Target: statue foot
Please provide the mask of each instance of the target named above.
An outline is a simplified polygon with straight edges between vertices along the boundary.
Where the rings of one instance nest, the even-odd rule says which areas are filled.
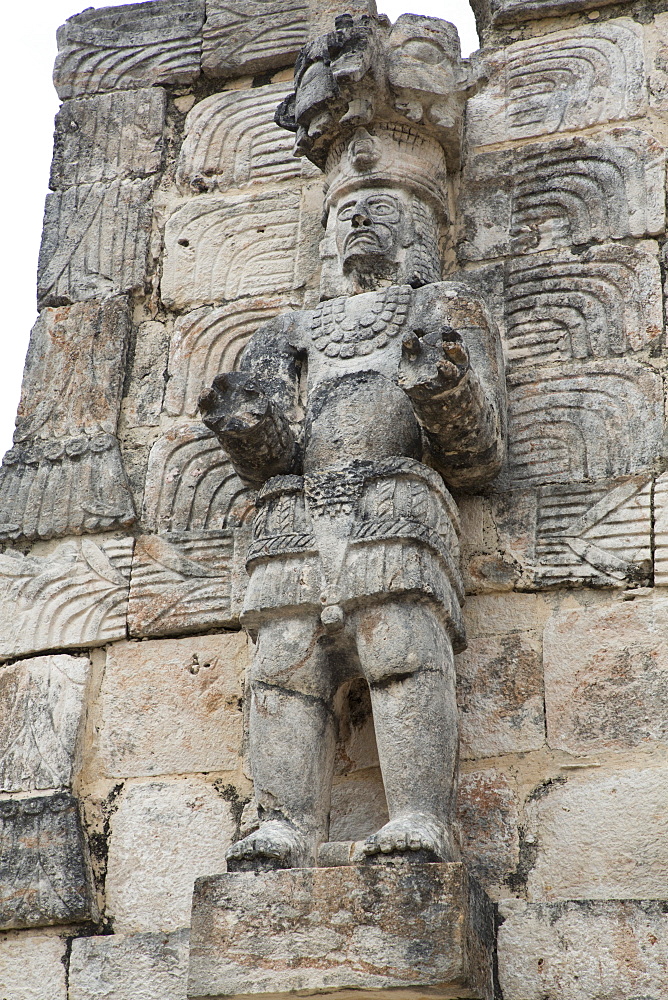
[[[268,870],[298,867],[305,863],[308,853],[305,842],[295,829],[288,824],[277,820],[272,820],[261,825],[259,829],[231,846],[226,854],[228,871]]]
[[[362,848],[363,855],[369,860],[386,858],[391,861],[400,857],[417,863],[446,862],[453,861],[455,853],[450,843],[450,839],[442,825],[425,815],[417,813],[408,815],[389,821],[376,833],[368,837]]]

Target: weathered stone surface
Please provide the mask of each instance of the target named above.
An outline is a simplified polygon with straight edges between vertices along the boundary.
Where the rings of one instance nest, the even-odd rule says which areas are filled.
[[[668,915],[663,902],[629,900],[605,902],[569,902],[554,904],[528,904],[519,900],[507,900],[501,904],[500,913],[503,920],[499,932],[499,978],[505,1000],[591,1000],[595,997],[610,1000],[663,1000],[668,982]]]
[[[9,792],[51,788],[69,785],[72,779],[74,756],[90,663],[86,657],[75,657],[63,654],[54,655],[24,660],[0,670],[0,790]]]
[[[68,792],[57,792],[52,795],[26,799],[0,799],[0,929],[43,926],[81,921],[93,916],[89,878],[85,858],[85,849],[76,801]]]
[[[130,326],[128,302],[122,298],[113,298],[100,302],[79,303],[71,307],[47,309],[40,316],[32,330],[14,436],[14,447],[5,455],[0,473],[0,538],[40,538],[100,530],[129,525],[136,517],[116,434]]]
[[[260,288],[267,294],[294,289],[304,284],[315,264],[313,242],[317,233],[316,217],[309,214],[298,191],[289,191],[224,196],[205,195],[189,200],[174,212],[167,222],[165,234],[165,254],[161,289],[163,301],[169,308],[183,309],[245,295],[256,295]]]
[[[660,380],[655,372],[631,361],[612,359],[606,362],[556,363],[544,368],[520,370],[509,376],[509,437],[508,472],[503,475],[503,485],[523,486],[605,479],[645,471],[662,453],[663,404]]]
[[[549,746],[578,754],[607,750],[625,750],[668,741],[668,600],[647,597],[615,603],[602,607],[560,612],[551,618],[545,626],[545,696]]]
[[[248,638],[242,632],[185,639],[120,643],[109,647],[101,694],[100,753],[105,774],[112,777],[132,777],[176,773],[234,770],[240,762],[242,727],[241,703],[244,675],[248,662]]]
[[[158,636],[196,632],[211,628],[237,627],[247,580],[245,562],[249,536],[247,530],[236,530],[176,533],[140,536],[135,547],[128,613],[129,632],[132,637]]]
[[[656,586],[668,586],[668,474],[664,474],[656,478],[654,492],[654,538],[655,542],[654,563],[654,582]]]
[[[106,886],[108,911],[117,932],[174,931],[189,926],[191,901],[194,879],[208,872],[224,870],[225,853],[233,837],[235,823],[230,805],[212,785],[196,778],[128,784],[119,799],[118,808],[112,818]]]
[[[252,183],[273,182],[314,175],[317,171],[309,164],[304,165],[292,155],[293,139],[275,124],[274,116],[278,103],[292,91],[289,85],[280,83],[264,87],[241,91],[230,91],[212,95],[194,106],[187,118],[177,172],[177,182],[183,190],[200,192],[242,187]]]
[[[54,154],[51,167],[50,186],[55,189],[67,188],[75,184],[87,184],[99,181],[110,181],[120,177],[149,176],[160,169],[164,152],[163,145],[163,130],[166,107],[166,92],[160,88],[145,88],[137,91],[116,92],[85,99],[68,101],[63,104],[55,120]]]
[[[64,962],[67,943],[56,936],[22,935],[7,937],[0,941],[0,991],[7,1000],[56,1000],[67,1000],[66,972]]]
[[[473,147],[582,128],[608,122],[625,121],[641,115],[647,104],[642,28],[628,18],[600,24],[591,24],[520,41],[492,52],[486,62],[489,84],[467,104],[467,138]]]
[[[618,482],[544,487],[537,491],[535,515],[536,530],[530,572],[535,584],[539,586],[562,585],[570,581],[598,585],[618,585],[624,582],[646,584],[650,580],[652,564],[652,479],[646,475]]]
[[[123,179],[105,183],[82,184],[47,195],[44,225],[38,267],[38,300],[41,306],[57,305],[130,291],[142,287],[146,276],[146,259],[151,227],[153,179],[137,180]]]
[[[420,987],[429,987],[430,995],[456,997],[471,995],[491,1000],[493,993],[491,967],[492,909],[482,891],[468,880],[462,865],[407,865],[403,864],[286,870],[227,874],[198,879],[194,891],[188,996],[192,1000],[230,995],[284,994],[299,990],[312,993],[353,988],[361,997],[376,996],[379,989],[398,988],[408,997],[424,995]]]
[[[124,426],[130,428],[159,425],[166,385],[165,372],[169,350],[170,332],[166,324],[153,321],[148,321],[138,325],[131,355],[126,370],[125,392],[122,407],[122,418]]]
[[[631,247],[617,244],[598,245],[578,254],[563,250],[514,260],[507,265],[504,283],[505,315],[505,337],[511,369],[524,365],[559,360],[612,357],[629,354],[655,345],[663,333],[661,281],[657,245],[649,240]]]
[[[471,0],[471,5],[474,11],[479,32],[491,25],[495,26],[551,17],[557,15],[585,11],[607,6],[619,0],[572,0]],[[632,0],[621,0],[622,6]]]
[[[665,899],[668,894],[668,813],[664,805],[668,799],[668,768],[658,766],[623,770],[587,770],[567,773],[569,777],[539,785],[526,805],[526,840],[537,847],[535,864],[528,876],[529,901],[584,899]]]
[[[205,5],[203,0],[154,0],[150,3],[138,3],[116,8],[89,9],[67,20],[58,31],[58,54],[54,70],[54,83],[61,99],[107,91],[141,87],[164,83],[188,83],[199,75]]]
[[[616,128],[592,137],[578,137],[522,146],[518,149],[474,155],[464,170],[461,209],[465,233],[458,250],[461,261],[487,259],[514,253],[534,252],[571,244],[579,245],[610,238],[637,237],[661,234],[665,228],[665,150],[650,134],[633,128]]]
[[[203,386],[210,384],[218,373],[235,370],[242,351],[255,329],[281,311],[299,304],[297,296],[285,295],[246,299],[216,308],[204,307],[177,317],[169,355],[169,378],[165,401],[165,410],[172,415],[194,417],[198,416],[198,399]]]
[[[188,930],[182,930],[169,934],[140,934],[134,935],[116,934],[107,936],[74,938],[69,965],[69,1000],[159,1000],[185,1000],[188,962]]]
[[[538,749],[545,740],[541,648],[540,640],[534,633],[515,632],[509,635],[470,640],[467,650],[455,659],[458,678],[458,702],[460,713],[460,753],[464,759],[490,757],[505,753],[521,752]]]
[[[332,788],[329,839],[336,842],[361,842],[383,827],[388,821],[389,817],[385,793],[379,767],[375,766],[341,777],[335,777]]]
[[[133,539],[129,538],[86,538],[64,542],[48,556],[25,556],[10,550],[0,557],[0,659],[5,660],[46,650],[96,646],[126,636],[126,617]]]
[[[213,434],[200,423],[180,425],[157,440],[150,453],[146,482],[144,521],[149,530],[161,532],[178,532],[207,529],[220,530],[229,526],[239,525],[252,514],[252,494],[237,476],[231,463],[221,450]]]
[[[489,768],[461,775],[459,784],[457,814],[461,830],[462,848],[462,860],[470,874],[479,880],[484,887],[500,883],[517,868],[519,857],[519,813],[517,795],[504,775],[495,769]]]

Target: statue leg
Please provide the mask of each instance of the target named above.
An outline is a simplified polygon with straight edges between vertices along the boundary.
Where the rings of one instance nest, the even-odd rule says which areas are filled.
[[[357,612],[357,646],[362,668],[370,686],[376,737],[390,820],[380,831],[368,838],[363,851],[368,855],[408,852],[417,861],[451,861],[456,855],[452,831],[458,752],[458,718],[456,700],[454,660],[450,638],[436,611],[426,602],[403,596]]]
[[[278,618],[260,627],[250,678],[251,696],[249,745],[251,767],[261,825],[258,830],[233,845],[228,852],[228,870],[308,866],[314,864],[317,844],[327,839],[336,730],[332,708],[333,684],[327,660],[326,638],[316,614]]]

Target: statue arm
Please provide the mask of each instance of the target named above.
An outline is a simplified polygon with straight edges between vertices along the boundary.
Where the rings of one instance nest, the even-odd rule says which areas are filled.
[[[446,482],[453,487],[478,488],[499,473],[504,458],[505,444],[505,388],[500,346],[494,326],[478,300],[472,297],[470,290],[453,299],[439,295],[442,284],[423,289],[426,294],[417,311],[418,323],[404,338],[398,383],[410,397],[415,412],[426,434],[433,457]]]
[[[272,476],[294,472],[300,460],[298,397],[300,370],[299,354],[289,341],[287,333],[288,317],[278,317],[259,328],[244,349],[238,371],[216,376],[212,386],[201,395],[199,405],[205,425],[214,432],[242,480],[256,489]]]

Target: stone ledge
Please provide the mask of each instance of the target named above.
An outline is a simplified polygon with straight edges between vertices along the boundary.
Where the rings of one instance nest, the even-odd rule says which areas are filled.
[[[400,863],[221,874],[197,879],[194,890],[188,1000],[215,1000],[225,997],[273,999],[295,993],[302,996],[326,995],[341,998],[354,994],[357,1000],[375,1000],[389,991],[399,1000],[415,1000],[428,996],[446,1000],[492,1000],[493,906],[462,864],[420,864]]]
[[[479,33],[485,31],[490,27],[497,27],[534,20],[575,13],[579,13],[615,4],[620,5],[631,2],[631,0],[470,0],[474,12]]]

